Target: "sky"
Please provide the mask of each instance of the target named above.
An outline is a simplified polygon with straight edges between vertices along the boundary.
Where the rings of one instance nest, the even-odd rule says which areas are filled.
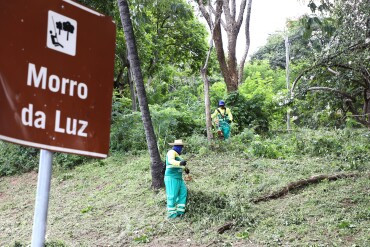
[[[253,0],[252,4],[250,28],[250,38],[251,42],[248,54],[248,58],[262,46],[266,44],[268,36],[276,31],[283,31],[287,20],[296,18],[306,13],[309,13],[309,9],[307,6],[307,1],[301,0]],[[238,37],[237,50],[236,52],[238,61],[240,60],[245,50],[245,32],[244,21]],[[203,17],[200,17],[201,22],[204,23],[208,27]],[[227,44],[226,39],[227,41],[226,35],[224,35],[224,44]],[[240,6],[240,0],[237,0],[237,6]]]
[[[306,13],[310,12],[309,8],[307,7],[307,3],[301,0],[254,0],[252,3],[251,19],[250,28],[250,33],[251,45],[249,51],[249,56],[258,50],[258,48],[266,44],[268,36],[276,31],[283,31],[286,23],[287,19],[294,19]],[[243,26],[239,35],[237,47],[237,54],[243,54],[245,50],[245,37],[244,26]]]

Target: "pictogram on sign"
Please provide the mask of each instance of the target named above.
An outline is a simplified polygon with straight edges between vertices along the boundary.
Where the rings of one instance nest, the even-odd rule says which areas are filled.
[[[47,40],[47,47],[54,50],[73,56],[77,55],[76,54],[77,30],[77,21],[63,15],[57,13],[53,11],[48,11],[48,17]]]

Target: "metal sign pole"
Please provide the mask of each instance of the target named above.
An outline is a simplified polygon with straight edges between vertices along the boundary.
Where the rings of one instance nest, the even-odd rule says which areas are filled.
[[[40,157],[38,177],[37,190],[35,204],[34,218],[32,236],[32,247],[44,247],[46,229],[49,198],[50,187],[52,170],[52,160],[53,152],[45,150],[40,150]]]

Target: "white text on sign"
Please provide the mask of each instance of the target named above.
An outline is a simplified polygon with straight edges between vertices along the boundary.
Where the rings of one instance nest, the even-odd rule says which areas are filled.
[[[30,62],[28,66],[27,86],[33,86],[39,88],[41,83],[41,89],[45,89],[47,88],[52,92],[56,93],[60,91],[61,94],[66,94],[70,96],[74,96],[77,90],[77,96],[81,99],[86,99],[88,96],[88,88],[86,84],[82,82],[78,83],[78,82],[70,79],[64,78],[60,79],[60,77],[56,75],[50,75],[47,81],[47,68],[42,66],[37,74],[36,70],[36,66]]]
[[[37,72],[35,64],[29,62],[28,66],[27,83],[26,85],[44,90],[48,89],[54,93],[59,93],[71,96],[71,97],[75,96],[84,101],[88,96],[88,88],[86,84],[82,82],[79,83],[74,80],[58,76],[53,74],[48,77],[47,72],[47,68],[42,66]],[[83,137],[87,137],[87,133],[85,131],[88,126],[88,121],[76,119],[69,117],[62,116],[61,110],[56,110],[54,122],[54,131],[60,133],[71,135],[75,135]],[[23,125],[40,129],[45,129],[47,118],[45,112],[34,109],[34,105],[30,103],[27,107],[22,107],[21,120]]]

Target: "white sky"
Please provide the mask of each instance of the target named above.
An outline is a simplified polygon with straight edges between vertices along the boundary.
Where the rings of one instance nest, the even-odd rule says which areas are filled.
[[[307,8],[307,3],[301,0],[253,0],[252,5],[250,29],[250,34],[251,44],[248,55],[251,55],[258,50],[258,48],[266,44],[268,36],[276,31],[283,31],[285,27],[287,19],[295,19],[300,16],[311,11]],[[238,38],[237,50],[237,54],[243,54],[245,50],[245,38],[244,25]],[[241,59],[241,55],[237,57]]]
[[[250,28],[250,38],[251,42],[248,57],[258,50],[258,48],[266,44],[268,36],[276,31],[283,31],[287,20],[290,19],[294,19],[306,13],[311,12],[307,6],[307,1],[301,0],[253,0],[252,4]],[[237,51],[236,51],[238,60],[241,58],[245,50],[245,32],[244,21],[238,36]],[[223,35],[224,45],[227,44],[227,39],[226,35]],[[202,23],[203,23],[208,27],[203,17],[199,17]],[[240,5],[240,0],[237,0],[237,9]]]

